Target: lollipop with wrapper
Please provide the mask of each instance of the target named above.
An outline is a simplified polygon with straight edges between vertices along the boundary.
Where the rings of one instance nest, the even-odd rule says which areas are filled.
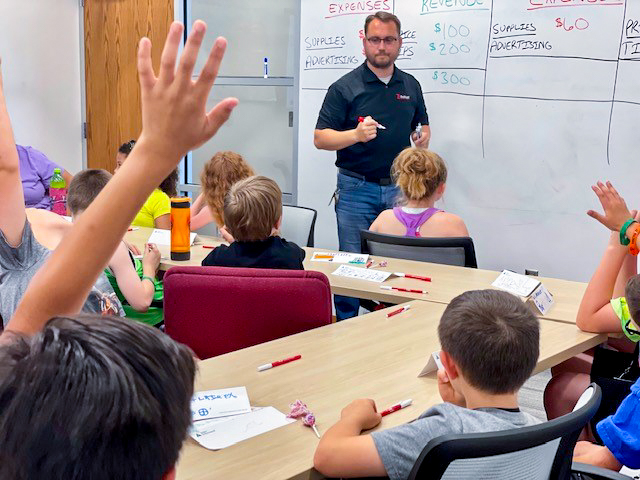
[[[291,410],[287,417],[290,418],[303,418],[303,424],[313,429],[314,433],[315,433],[319,439],[320,435],[315,424],[315,417],[313,413],[309,410],[306,404],[299,400],[297,400],[289,405]]]

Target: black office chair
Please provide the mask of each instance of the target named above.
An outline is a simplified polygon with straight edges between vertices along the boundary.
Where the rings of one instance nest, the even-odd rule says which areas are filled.
[[[305,246],[310,247],[314,247],[314,234],[315,224],[317,217],[317,211],[312,208],[288,205],[283,205],[282,218],[282,223],[280,231],[282,238],[295,243],[301,247]]]
[[[362,253],[380,256],[452,265],[477,268],[477,264],[473,240],[469,237],[405,237],[378,233],[367,230],[360,230]]]
[[[576,464],[573,472],[571,460],[574,447],[581,431],[598,409],[602,396],[600,387],[593,382],[584,393],[573,412],[556,419],[538,425],[503,431],[475,434],[459,434],[445,435],[431,440],[422,451],[409,476],[409,480],[433,480],[437,479],[476,480],[480,479],[539,480],[564,480],[580,474],[581,468],[587,476],[581,478],[606,479],[626,479],[630,478],[615,472]]]

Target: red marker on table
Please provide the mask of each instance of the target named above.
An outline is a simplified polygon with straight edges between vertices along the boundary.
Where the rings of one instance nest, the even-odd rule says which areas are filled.
[[[203,248],[208,249],[212,249],[216,248],[216,246],[208,245],[202,245]]]
[[[394,272],[394,276],[409,278],[416,279],[428,282],[431,282],[431,278],[429,277],[412,274],[407,274],[400,272]]]
[[[257,368],[259,372],[263,371],[282,365],[301,359],[301,355],[297,355],[293,357],[292,357],[282,360],[262,365]]]
[[[377,128],[385,130],[386,128],[386,127],[376,122],[377,124]],[[358,122],[360,123],[364,121],[365,119],[366,118],[361,116],[359,117],[358,118]]]
[[[399,410],[407,407],[411,405],[412,403],[412,399],[407,399],[381,412],[381,416],[383,417],[395,412]]]
[[[400,287],[384,286],[380,286],[381,289],[390,290],[394,290],[403,292],[414,293],[425,294],[429,293],[425,290],[413,289],[404,288]]]
[[[396,310],[387,313],[386,317],[388,318],[394,316],[410,309],[410,305],[406,305]]]

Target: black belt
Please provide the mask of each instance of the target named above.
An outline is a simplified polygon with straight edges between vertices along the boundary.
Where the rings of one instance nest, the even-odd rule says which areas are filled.
[[[350,177],[366,181],[366,182],[375,183],[381,186],[388,186],[393,184],[391,178],[383,178],[377,179],[369,178],[363,175],[339,167],[338,169],[339,173],[343,174]]]

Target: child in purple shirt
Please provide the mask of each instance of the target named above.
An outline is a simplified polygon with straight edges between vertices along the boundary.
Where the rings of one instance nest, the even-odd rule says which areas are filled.
[[[29,146],[16,145],[19,158],[19,165],[26,208],[35,208],[51,210],[51,201],[49,195],[49,184],[55,168],[61,168],[62,175],[69,186],[72,176],[52,161],[43,153]]]
[[[447,177],[447,171],[445,163],[439,155],[426,149],[414,147],[403,150],[394,160],[391,171],[396,184],[402,192],[406,203],[402,206],[386,210],[381,213],[370,227],[371,231],[392,235],[415,237],[465,237],[469,235],[466,227],[462,219],[453,213],[448,213],[434,207],[435,202],[443,196]]]

